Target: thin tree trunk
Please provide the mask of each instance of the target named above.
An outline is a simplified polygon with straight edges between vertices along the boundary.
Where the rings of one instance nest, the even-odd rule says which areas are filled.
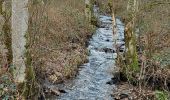
[[[85,13],[86,17],[90,24],[91,18],[91,1],[89,0],[85,0],[85,6],[86,4]]]
[[[127,12],[130,14],[128,14],[130,19],[129,20],[128,18],[129,22],[126,26],[125,30],[125,34],[126,50],[126,58],[125,58],[127,62],[127,65],[129,66],[129,67],[127,67],[133,71],[137,71],[139,69],[138,66],[138,60],[136,48],[136,36],[134,30],[135,30],[135,26],[136,14],[138,8],[137,7],[137,1],[135,0],[129,0],[127,8]]]
[[[16,82],[20,83],[25,81],[25,77],[26,73],[25,74],[26,66],[25,62],[26,58],[25,56],[26,48],[25,50],[26,41],[25,34],[27,33],[28,25],[28,7],[27,9],[28,0],[12,0],[12,45],[13,59],[14,73],[14,77]]]
[[[118,35],[117,33],[116,35],[116,25],[115,12],[115,4],[114,0],[109,2],[112,3],[112,12],[111,10],[112,14],[112,25],[114,37],[114,39],[113,39],[115,43],[116,44],[117,43]],[[117,49],[116,45],[115,46],[116,50]]]

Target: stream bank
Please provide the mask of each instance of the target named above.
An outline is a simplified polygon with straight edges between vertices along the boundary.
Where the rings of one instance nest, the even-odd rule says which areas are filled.
[[[99,18],[99,19],[102,23],[102,28],[98,28],[96,31],[96,32],[92,37],[89,42],[88,51],[89,49],[89,59],[88,57],[89,62],[84,64],[81,66],[82,68],[81,70],[75,79],[69,82],[66,82],[60,86],[58,87],[62,87],[64,91],[65,90],[68,92],[64,94],[62,94],[56,99],[65,100],[78,100],[82,99],[87,100],[104,100],[102,99],[112,100],[110,93],[112,93],[112,89],[115,87],[112,85],[105,84],[113,77],[112,75],[113,67],[115,63],[114,58],[115,60],[116,56],[113,40],[112,23],[111,19],[113,19],[109,16],[102,16],[102,14]]]
[[[115,44],[121,44],[123,49],[123,47],[124,41],[123,43],[124,37],[124,26],[118,18],[116,20],[118,24],[117,25],[119,26],[116,34],[113,34],[112,20],[112,16],[102,15],[98,15],[98,16],[100,23],[100,27],[96,29],[95,33],[90,40],[88,48],[89,52],[88,60],[89,62],[84,64],[80,66],[80,70],[77,76],[72,80],[68,80],[66,81],[62,84],[51,86],[51,88],[59,88],[60,90],[64,90],[64,93],[62,93],[58,96],[50,97],[50,100],[56,100],[54,99],[61,100],[113,100],[113,98],[111,95],[112,91],[113,93],[114,88],[116,88],[114,84],[107,84],[113,77],[113,73],[115,68],[116,68],[115,64],[115,60],[117,56],[115,46]]]

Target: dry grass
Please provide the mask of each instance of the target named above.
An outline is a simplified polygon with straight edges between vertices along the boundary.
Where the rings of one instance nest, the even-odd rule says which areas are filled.
[[[48,3],[49,4],[43,5],[36,5],[32,7],[31,7],[30,11],[32,15],[32,21],[30,21],[31,26],[30,28],[31,36],[30,41],[32,41],[31,44],[31,51],[33,64],[37,70],[37,75],[38,75],[42,78],[48,79],[50,81],[56,83],[60,82],[68,78],[74,77],[77,71],[79,65],[85,62],[87,53],[85,46],[85,43],[90,35],[92,34],[92,29],[87,22],[84,13],[85,6],[83,0],[65,0],[67,1],[59,0],[53,0]],[[39,75],[41,72],[41,76]]]
[[[102,13],[107,14],[111,14],[112,10],[112,0],[96,0],[98,5],[99,5],[100,11]]]
[[[140,31],[140,32],[145,39],[143,39],[145,43],[144,42],[145,50],[150,50],[146,52],[151,52],[153,56],[155,54],[153,53],[158,53],[163,50],[167,50],[165,49],[170,48],[170,33],[169,35],[170,23],[169,25],[170,21],[169,19],[170,11],[169,13],[170,8],[169,4],[158,4],[156,3],[163,2],[167,2],[163,0],[155,1],[157,0],[152,0],[150,1],[146,1],[142,3],[141,4],[142,7],[140,8],[143,9],[139,13],[138,19],[140,19],[137,21]]]
[[[137,19],[135,23],[137,31],[139,28],[139,32],[137,33],[140,36],[137,41],[138,41],[138,46],[139,44],[142,51],[143,52],[140,51],[138,56],[141,63],[140,70],[141,68],[140,72],[133,76],[137,79],[134,80],[138,82],[141,84],[137,84],[137,86],[135,90],[135,93],[137,93],[137,97],[141,97],[142,99],[141,100],[143,100],[143,98],[148,97],[148,96],[144,94],[150,94],[151,92],[151,96],[152,96],[155,90],[168,91],[169,84],[170,78],[169,79],[170,72],[168,71],[170,71],[169,67],[165,66],[169,66],[169,62],[170,56],[169,57],[170,39],[169,28],[170,24],[169,19],[170,11],[169,13],[170,8],[169,4],[166,4],[166,0],[139,0],[140,4],[139,8],[139,12],[137,12]],[[128,18],[127,11],[126,9],[128,0],[114,0],[116,6],[114,6],[115,11],[117,16],[121,16],[123,20],[129,19]],[[146,93],[149,89],[150,93]],[[147,99],[150,100],[156,100],[154,99]],[[138,100],[140,98],[138,98],[134,100]],[[163,4],[159,2],[164,2]],[[130,88],[134,88],[133,86]],[[121,90],[121,86],[120,88],[120,92]],[[137,90],[141,90],[140,92]],[[127,90],[129,89],[124,89]]]
[[[115,89],[113,94],[112,95],[115,99],[120,100],[155,100],[154,92],[150,90],[149,90],[146,88],[139,89],[138,87],[135,87],[127,83],[122,83],[118,85],[117,88],[118,89]]]

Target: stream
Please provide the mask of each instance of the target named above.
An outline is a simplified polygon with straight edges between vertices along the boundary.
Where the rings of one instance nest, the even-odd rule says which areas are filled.
[[[122,45],[122,49],[124,48],[123,43],[124,45],[123,39],[124,41],[124,26],[122,22],[121,22],[119,18],[116,18],[117,27],[117,31],[116,34],[113,34],[112,23],[112,17],[110,16],[102,15],[98,15],[98,16],[100,23],[100,27],[96,29],[95,33],[92,37],[89,42],[88,51],[89,49],[89,56],[88,58],[89,62],[82,65],[80,70],[79,73],[76,78],[72,80],[68,80],[68,81],[62,84],[59,84],[58,87],[61,88],[67,92],[62,94],[56,98],[51,99],[58,100],[113,100],[113,97],[111,97],[111,94],[116,87],[113,85],[105,84],[109,81],[110,81],[113,76],[113,72],[115,67],[115,59],[117,56],[116,51],[115,53],[115,41],[117,41],[116,43],[118,43]]]

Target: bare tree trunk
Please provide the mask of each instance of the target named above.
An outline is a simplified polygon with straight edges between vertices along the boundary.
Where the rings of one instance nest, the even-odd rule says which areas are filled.
[[[86,17],[90,23],[91,19],[91,1],[89,0],[85,0],[85,6],[86,4],[85,13]]]
[[[112,14],[112,25],[114,37],[113,40],[115,44],[115,48],[118,49],[116,45],[117,44],[118,34],[116,34],[116,29],[117,31],[116,25],[115,12],[115,4],[114,0],[110,1],[110,2],[112,5],[112,12],[111,10]],[[118,51],[118,50],[117,49],[117,51]]]
[[[136,14],[138,8],[137,7],[137,0],[129,0],[127,8],[128,14],[129,12],[128,16],[129,14],[129,20],[128,18],[129,23],[126,26],[125,30],[125,34],[126,50],[126,54],[125,52],[127,64],[129,66],[128,68],[133,71],[137,71],[139,69],[138,66],[138,60],[136,48],[136,36],[134,30],[135,30],[135,26]]]
[[[12,0],[12,45],[13,59],[14,73],[14,77],[16,82],[20,83],[25,81],[25,77],[26,73],[25,74],[26,66],[25,62],[26,58],[25,56],[26,48],[25,50],[26,41],[25,34],[27,33],[28,25],[28,10],[27,3],[28,5],[28,0]]]

